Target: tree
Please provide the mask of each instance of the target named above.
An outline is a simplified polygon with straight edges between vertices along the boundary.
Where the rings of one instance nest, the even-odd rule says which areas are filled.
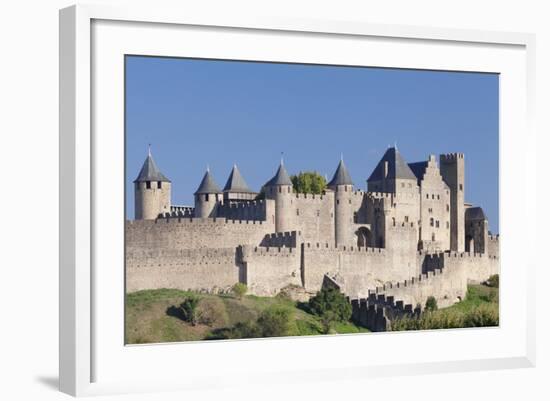
[[[351,317],[352,311],[351,305],[339,289],[333,288],[323,287],[316,295],[309,300],[309,310],[314,314],[320,316],[326,333],[330,330],[330,325],[334,322],[342,322],[349,321]]]
[[[293,188],[295,192],[299,193],[320,194],[325,190],[327,184],[325,178],[316,172],[301,172],[297,175],[292,175],[291,180],[293,184]]]
[[[190,323],[194,326],[197,322],[197,308],[200,298],[193,295],[188,295],[184,300],[178,307],[174,306],[171,306],[167,308],[166,312],[169,316],[173,316]]]
[[[263,337],[276,337],[288,335],[293,316],[291,310],[285,307],[277,306],[273,306],[263,311],[257,320],[257,325],[262,336]]]
[[[238,282],[232,287],[232,291],[235,296],[239,299],[243,299],[241,298],[246,294],[247,290],[247,288],[246,284]]]
[[[429,296],[426,301],[425,308],[425,310],[430,311],[434,311],[438,309],[437,301],[434,296]]]

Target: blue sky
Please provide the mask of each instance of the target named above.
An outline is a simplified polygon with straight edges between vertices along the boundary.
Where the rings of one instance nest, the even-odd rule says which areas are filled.
[[[282,151],[289,174],[312,169],[331,178],[342,153],[356,187],[365,190],[366,180],[388,146],[395,143],[407,162],[426,160],[429,154],[464,152],[466,164],[466,200],[485,209],[492,232],[498,232],[498,75],[486,74],[389,69],[164,58],[128,56],[126,64],[126,186],[127,217],[134,218],[133,182],[147,154],[147,145],[151,143],[153,156],[161,170],[172,182],[172,203],[193,205],[193,195],[208,164],[220,188],[224,184],[235,162],[251,188],[257,191],[275,173]]]

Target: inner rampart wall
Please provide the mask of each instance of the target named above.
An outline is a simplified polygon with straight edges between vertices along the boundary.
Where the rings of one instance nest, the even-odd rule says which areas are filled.
[[[128,252],[137,249],[167,249],[172,250],[210,248],[228,248],[246,244],[256,245],[260,243],[266,234],[274,232],[274,224],[263,221],[252,221],[230,220],[223,218],[164,218],[155,220],[139,220],[126,222],[126,248]]]

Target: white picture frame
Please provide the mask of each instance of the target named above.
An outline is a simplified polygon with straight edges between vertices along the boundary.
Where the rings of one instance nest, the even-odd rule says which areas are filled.
[[[60,11],[60,390],[74,396],[149,391],[199,389],[246,384],[244,379],[264,383],[372,377],[391,374],[423,373],[535,366],[534,309],[529,307],[535,298],[532,272],[537,262],[528,239],[518,235],[523,230],[534,232],[536,210],[528,201],[526,187],[533,197],[534,177],[525,174],[532,159],[528,149],[535,144],[535,135],[531,125],[534,94],[534,36],[529,34],[370,24],[354,21],[295,20],[288,18],[241,18],[214,14],[189,16],[184,11],[149,8],[118,8],[78,5]],[[125,346],[120,336],[123,304],[120,233],[118,207],[106,213],[105,202],[123,201],[116,187],[121,181],[104,179],[107,170],[119,175],[123,156],[121,148],[120,114],[120,54],[142,54],[245,59],[326,62],[332,57],[341,57],[339,63],[406,68],[496,72],[502,75],[500,108],[501,120],[500,144],[501,216],[501,326],[496,328],[410,333],[360,335],[141,346]],[[177,35],[191,35],[201,46],[183,46]],[[353,53],[354,46],[368,46],[371,59],[364,61],[365,53]],[[193,362],[193,370],[175,364],[183,355]],[[322,41],[331,50],[328,54],[314,53]],[[301,357],[291,366],[284,366],[288,354]],[[97,132],[112,132],[113,143]],[[221,362],[214,367],[206,362],[217,356]],[[260,47],[253,35],[260,35],[264,41]],[[311,53],[304,52],[307,43],[312,43]],[[108,198],[104,195],[112,188],[116,193]],[[515,164],[505,163],[513,154]],[[215,47],[222,38],[223,50]],[[230,360],[232,370],[223,361]],[[240,355],[244,362],[235,363]]]

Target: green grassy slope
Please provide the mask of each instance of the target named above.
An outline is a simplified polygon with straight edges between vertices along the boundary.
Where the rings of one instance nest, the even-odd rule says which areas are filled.
[[[247,322],[256,320],[261,312],[272,306],[279,306],[289,308],[292,312],[293,318],[288,335],[295,336],[323,334],[323,328],[319,318],[298,308],[296,303],[288,299],[279,297],[260,297],[249,295],[240,299],[227,295],[220,295],[198,294],[190,292],[170,289],[140,291],[128,294],[126,300],[126,343],[131,344],[199,340],[220,338],[218,333],[235,326],[238,322]],[[169,316],[166,312],[169,307],[179,305],[189,295],[198,295],[201,299],[199,304],[214,303],[221,310],[220,317],[209,324],[198,324],[194,326],[174,316]],[[351,323],[338,323],[333,325],[330,332],[335,334],[368,332],[367,329],[358,327]]]

